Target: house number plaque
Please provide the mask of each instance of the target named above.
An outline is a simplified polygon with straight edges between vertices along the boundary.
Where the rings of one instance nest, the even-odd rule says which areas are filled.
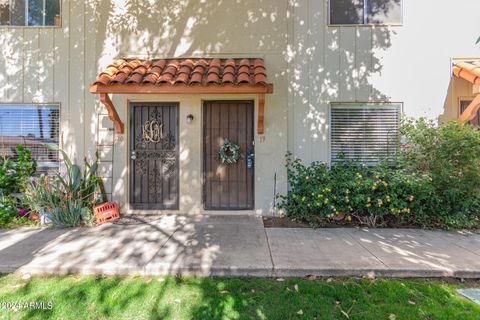
[[[146,142],[150,142],[157,143],[163,138],[163,124],[161,124],[157,121],[155,120],[151,120],[153,121],[146,121],[142,126],[142,140]]]

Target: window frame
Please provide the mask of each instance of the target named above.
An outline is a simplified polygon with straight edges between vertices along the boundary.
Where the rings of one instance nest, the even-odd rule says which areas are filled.
[[[10,29],[19,28],[19,29],[24,28],[29,28],[50,29],[61,29],[63,26],[63,1],[59,0],[59,5],[60,5],[59,9],[60,17],[60,24],[58,25],[41,25],[37,26],[31,25],[4,25],[0,23],[0,29],[2,28],[6,28]],[[23,0],[27,3],[28,3],[28,0]],[[25,23],[28,23],[27,19]],[[25,9],[26,11],[29,9]],[[0,103],[0,104],[4,104],[2,103]]]
[[[41,103],[37,102],[33,103],[28,103],[4,102],[0,102],[0,108],[7,106],[47,106],[56,107],[58,111],[58,147],[63,149],[63,140],[62,127],[61,129],[62,123],[62,110],[61,103],[57,102],[47,102]],[[53,169],[59,171],[62,165],[62,161],[59,153],[59,157],[57,165],[53,165],[55,162],[37,162],[38,168]],[[38,165],[41,163],[46,165]]]
[[[401,2],[401,21],[398,23],[373,23],[351,24],[337,24],[331,23],[331,1],[336,1],[334,0],[328,0],[327,12],[328,16],[328,27],[400,27],[404,25],[404,4],[405,0],[400,0]],[[367,7],[364,2],[364,19],[366,19],[367,15]],[[365,1],[369,1],[367,0],[362,0]]]
[[[332,158],[332,108],[334,105],[345,106],[356,108],[361,108],[367,106],[373,107],[390,106],[398,106],[399,117],[401,121],[403,113],[404,107],[404,103],[402,102],[354,102],[330,101],[328,109],[328,137],[327,141],[328,145],[327,150],[328,164],[330,167],[333,163]]]

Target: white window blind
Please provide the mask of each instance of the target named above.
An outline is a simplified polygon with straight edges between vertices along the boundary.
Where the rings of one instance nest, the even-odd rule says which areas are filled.
[[[39,171],[43,172],[52,169],[58,169],[59,163],[59,157],[58,153],[47,149],[44,145],[48,143],[59,145],[59,109],[58,105],[28,105],[6,104],[0,104],[0,155],[15,160],[17,159],[17,152],[16,148],[19,144],[24,146],[31,150],[33,156],[38,163]]]
[[[331,147],[331,162],[334,163],[343,157],[345,159],[358,161],[366,165],[374,165],[384,160],[387,161],[393,160],[398,151],[399,145],[399,130],[401,105],[343,104],[332,104],[331,109],[331,135],[330,139]]]

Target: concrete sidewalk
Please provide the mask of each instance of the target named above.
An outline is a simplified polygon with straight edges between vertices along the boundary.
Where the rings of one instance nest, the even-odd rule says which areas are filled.
[[[434,277],[449,276],[469,278],[480,278],[480,234],[400,229],[264,229],[261,218],[249,216],[166,216],[155,219],[128,219],[96,228],[83,228],[58,230],[47,228],[0,230],[0,272],[43,273],[123,274],[158,275],[168,274],[250,276],[355,276],[401,277]]]

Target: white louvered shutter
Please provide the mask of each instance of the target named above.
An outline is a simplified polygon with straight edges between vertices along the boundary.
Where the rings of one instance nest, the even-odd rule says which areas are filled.
[[[331,135],[330,139],[331,147],[331,160],[332,164],[338,161],[342,155],[346,159],[357,161],[366,165],[374,165],[384,160],[388,161],[393,160],[398,150],[399,146],[400,105],[384,105],[332,104],[331,109]]]

